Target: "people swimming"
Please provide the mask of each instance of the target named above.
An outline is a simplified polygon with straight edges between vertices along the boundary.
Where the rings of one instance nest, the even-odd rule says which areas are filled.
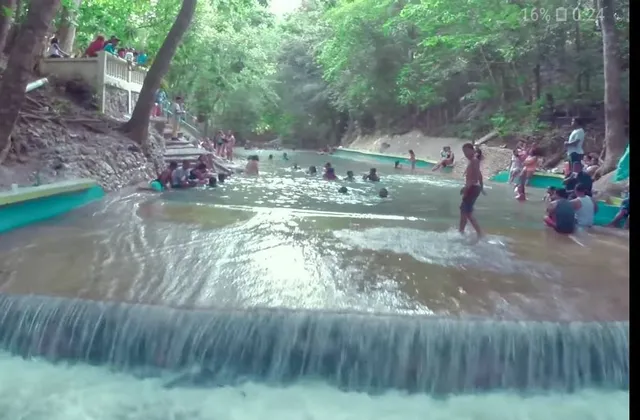
[[[462,197],[460,208],[460,216],[459,231],[462,235],[466,229],[467,222],[471,223],[477,234],[478,239],[484,235],[473,213],[475,201],[483,191],[483,177],[481,172],[480,163],[482,156],[472,143],[465,143],[462,147],[463,154],[468,160],[468,164],[465,173],[465,184],[460,193]]]
[[[268,160],[273,160],[273,155],[271,154],[268,155]]]
[[[402,169],[402,166],[399,160],[396,160],[394,164],[394,169]]]
[[[191,172],[190,163],[188,160],[184,160],[181,167],[177,168],[172,172],[171,183],[171,188],[189,188],[193,187],[197,185],[196,181],[190,178]]]
[[[248,159],[247,163],[245,167],[245,174],[250,175],[258,175],[259,173],[259,159],[258,155],[252,155],[248,157]]]
[[[416,157],[414,152],[411,148],[408,152],[409,153],[409,157],[411,169],[412,171],[415,169],[416,161]]]
[[[553,228],[556,232],[564,234],[571,234],[575,231],[576,223],[576,217],[574,207],[568,199],[568,193],[563,187],[555,190],[554,195],[551,202],[547,208],[547,214],[543,219],[545,224],[549,227]]]
[[[325,172],[323,176],[324,179],[327,180],[336,180],[337,178],[335,174],[335,169],[332,167],[328,167]]]
[[[171,187],[172,177],[173,172],[178,168],[178,163],[174,161],[171,161],[166,169],[165,169],[159,174],[156,180],[152,181],[150,185],[154,189],[161,191]]]
[[[286,152],[284,152],[282,156],[283,160],[288,161],[289,159],[289,158]]]
[[[388,196],[388,190],[385,188],[381,188],[379,191],[379,197],[382,198],[387,198]]]
[[[317,170],[316,166],[313,165],[308,168],[307,173],[308,175],[312,175],[312,176],[317,174]]]
[[[377,182],[381,180],[377,174],[377,169],[375,168],[371,168],[368,174],[363,175],[363,180],[368,181]]]
[[[575,197],[570,201],[575,211],[576,223],[577,226],[583,228],[591,228],[594,224],[594,216],[598,209],[597,204],[590,196],[586,195],[587,191],[587,186],[578,183],[575,188]]]
[[[338,191],[339,193],[346,194],[348,193],[348,191],[347,187],[343,186],[338,189]]]
[[[350,170],[346,173],[347,176],[343,179],[346,181],[355,181],[354,174],[354,172]]]
[[[431,171],[436,171],[441,168],[445,168],[449,166],[453,165],[455,157],[452,151],[450,146],[444,146],[441,152],[441,160],[434,167]]]

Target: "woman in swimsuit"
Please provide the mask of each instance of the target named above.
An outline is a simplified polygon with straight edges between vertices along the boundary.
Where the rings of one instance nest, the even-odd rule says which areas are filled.
[[[413,150],[409,150],[409,158],[411,166],[411,167],[412,172],[415,168],[416,160],[416,158],[415,154]]]

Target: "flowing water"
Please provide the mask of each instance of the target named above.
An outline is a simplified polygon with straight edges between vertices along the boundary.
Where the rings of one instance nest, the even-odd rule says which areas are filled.
[[[416,174],[379,167],[383,182],[326,182],[291,168],[294,161],[303,167],[331,160],[338,174],[365,172],[371,164],[306,153],[291,153],[288,163],[276,152],[272,162],[262,153],[260,178],[234,177],[214,190],[173,191],[163,194],[124,192],[60,218],[2,236],[0,253],[0,419],[258,419],[269,415],[295,419],[355,418],[382,419],[422,417],[426,411],[435,419],[531,419],[535,418],[628,419],[628,241],[617,237],[584,233],[565,238],[544,230],[539,222],[544,208],[540,200],[517,204],[509,187],[489,184],[488,194],[479,198],[475,214],[489,236],[478,244],[456,232],[460,183],[445,176]],[[376,196],[382,186],[391,192],[386,200]],[[340,184],[349,187],[348,195],[337,192]]]

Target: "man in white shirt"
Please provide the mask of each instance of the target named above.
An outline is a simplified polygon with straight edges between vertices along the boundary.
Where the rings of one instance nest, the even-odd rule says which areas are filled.
[[[183,101],[181,96],[177,96],[173,105],[172,106],[173,119],[172,124],[172,140],[177,140],[178,132],[179,132],[180,122],[185,112],[183,106]]]
[[[584,142],[585,134],[582,121],[578,118],[573,118],[572,122],[572,126],[574,129],[570,135],[569,139],[565,142],[566,152],[571,166],[575,162],[581,162],[584,156],[583,144]]]

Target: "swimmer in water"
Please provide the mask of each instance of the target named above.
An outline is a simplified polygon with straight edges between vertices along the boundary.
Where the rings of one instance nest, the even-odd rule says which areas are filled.
[[[572,234],[575,230],[576,226],[575,209],[569,200],[567,191],[563,188],[559,188],[555,192],[551,202],[547,208],[547,214],[544,219],[544,223],[548,226],[554,229],[557,233],[568,234]]]
[[[547,202],[551,202],[554,196],[555,196],[556,188],[556,187],[551,186],[547,188],[545,196],[543,197],[543,201]]]
[[[271,153],[268,157],[268,160],[273,160],[273,156]]]
[[[161,185],[162,189],[166,189],[171,187],[172,174],[178,167],[178,163],[174,161],[171,161],[166,169],[159,174],[157,179],[155,180]]]
[[[336,180],[337,178],[335,174],[335,169],[331,167],[327,168],[323,176],[324,179],[327,180]]]
[[[284,152],[283,155],[283,160],[287,161],[289,160],[288,156],[286,152]]]
[[[401,165],[399,160],[395,161],[394,165],[394,169],[402,169],[402,165]]]
[[[259,173],[259,159],[258,155],[252,155],[248,157],[248,161],[245,168],[245,174],[250,175],[258,175]]]
[[[347,175],[345,179],[344,177],[344,180],[349,181],[353,181],[355,180],[353,171],[349,170],[348,172],[347,170]]]
[[[376,182],[380,181],[380,179],[378,175],[377,174],[377,169],[375,168],[371,168],[369,173],[364,175],[362,180]]]
[[[347,194],[348,192],[348,191],[347,187],[343,186],[339,188],[338,192],[343,194]]]
[[[313,166],[310,166],[307,172],[308,175],[312,175],[312,176],[317,174],[317,170],[315,166],[311,165]]]
[[[387,198],[388,196],[388,190],[385,188],[381,188],[379,192],[379,197],[382,198]]]
[[[483,177],[481,172],[480,163],[481,157],[471,143],[465,143],[462,147],[463,152],[469,163],[465,171],[465,186],[461,189],[462,201],[460,207],[460,216],[459,231],[462,235],[466,229],[467,222],[471,223],[477,234],[478,239],[482,237],[482,231],[478,223],[473,214],[474,206],[477,199],[483,190]]]
[[[296,170],[300,169],[297,163],[294,163],[293,165],[293,169]]]

